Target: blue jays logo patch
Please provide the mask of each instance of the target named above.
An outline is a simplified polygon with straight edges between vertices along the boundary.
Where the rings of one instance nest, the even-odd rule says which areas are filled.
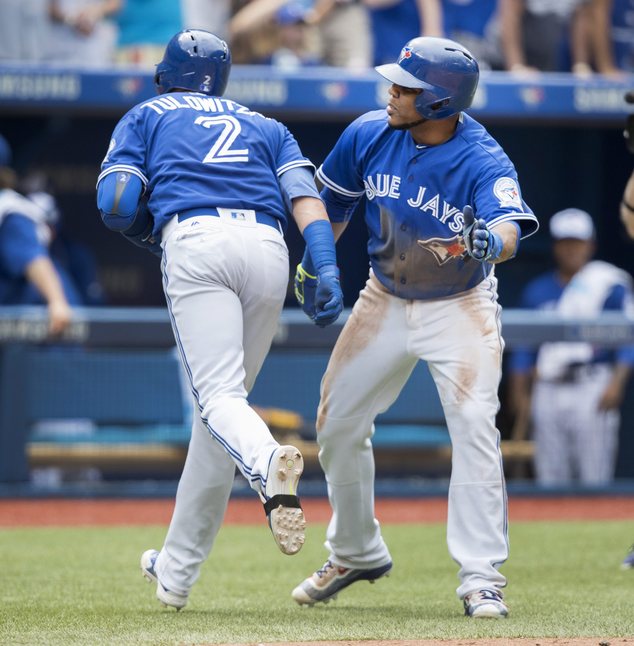
[[[514,179],[509,177],[501,177],[496,180],[493,190],[495,196],[499,202],[501,208],[514,208],[521,209],[522,205],[518,187]]]
[[[443,265],[453,259],[460,259],[466,252],[466,248],[460,234],[448,239],[442,238],[432,238],[425,240],[418,240],[417,243],[419,246],[433,254],[439,265]]]
[[[401,53],[399,57],[398,62],[399,63],[404,60],[407,59],[411,58],[412,54],[412,48],[408,46],[405,46],[401,51]]]

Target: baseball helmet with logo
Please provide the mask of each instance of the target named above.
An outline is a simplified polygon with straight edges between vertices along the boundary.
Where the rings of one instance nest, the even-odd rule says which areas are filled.
[[[417,37],[407,42],[403,48],[396,63],[380,65],[375,68],[382,76],[392,83],[403,87],[423,89],[416,99],[415,106],[419,114],[427,119],[442,119],[453,115],[467,108],[471,105],[479,79],[479,67],[477,62],[468,50],[457,42],[445,38],[429,37]]]
[[[161,94],[177,89],[199,92],[212,96],[222,96],[227,86],[231,65],[231,54],[226,42],[212,33],[197,29],[187,29],[176,34],[169,42],[166,48],[163,59],[157,66],[154,81],[158,91]]]

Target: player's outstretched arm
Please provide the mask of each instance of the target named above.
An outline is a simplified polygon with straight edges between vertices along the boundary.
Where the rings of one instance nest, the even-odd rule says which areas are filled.
[[[293,216],[306,242],[306,248],[302,262],[297,268],[294,285],[296,297],[305,313],[321,328],[336,321],[343,309],[343,296],[339,281],[339,270],[336,264],[335,238],[322,201],[318,198],[303,196],[293,200]]]
[[[462,236],[468,255],[481,262],[499,263],[514,257],[517,251],[519,240],[519,227],[512,222],[503,222],[493,228],[489,228],[484,219],[476,219],[472,207],[468,205],[463,208],[464,222]]]

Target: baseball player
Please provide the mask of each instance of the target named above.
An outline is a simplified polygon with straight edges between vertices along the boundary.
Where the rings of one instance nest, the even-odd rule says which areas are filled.
[[[305,521],[296,491],[303,466],[302,456],[294,446],[280,446],[246,400],[275,334],[288,283],[288,253],[283,235],[292,214],[315,261],[318,281],[314,322],[322,326],[332,323],[343,309],[332,229],[314,183],[312,165],[301,153],[296,141],[283,125],[222,97],[228,81],[232,57],[225,41],[203,30],[185,30],[172,37],[156,70],[155,82],[159,95],[132,108],[116,126],[98,180],[98,205],[105,225],[161,256],[164,291],[175,337],[194,398],[194,420],[188,454],[177,493],[174,513],[162,551],[148,550],[140,558],[144,577],[157,583],[157,598],[165,605],[182,608],[212,546],[227,506],[236,467],[262,499],[275,541],[284,554],[295,554],[303,544]]]
[[[522,199],[514,167],[501,148],[478,122],[462,112],[471,104],[479,78],[478,63],[466,49],[452,40],[421,36],[406,43],[396,62],[375,69],[391,83],[387,110],[367,112],[348,126],[317,173],[336,238],[340,236],[359,201],[365,196],[365,220],[369,235],[370,276],[334,347],[322,384],[317,419],[317,438],[333,513],[327,532],[328,561],[291,592],[300,605],[329,600],[354,581],[377,579],[392,570],[392,559],[374,514],[372,434],[375,416],[387,409],[396,399],[419,359],[427,362],[439,392],[453,446],[447,537],[450,554],[460,566],[458,592],[470,617],[503,617],[508,611],[500,592],[507,582],[498,569],[508,556],[506,497],[496,418],[503,346],[494,265],[515,256],[520,238],[537,230],[537,220]],[[308,248],[296,275],[297,294],[304,310],[312,315],[312,258]]]
[[[537,351],[517,348],[511,355],[511,401],[517,413],[532,420],[535,449],[536,480],[539,484],[549,486],[569,485],[576,480],[587,485],[604,486],[613,480],[616,461],[620,419],[619,410],[634,361],[634,348],[625,346],[613,351],[587,343],[558,342],[542,344]],[[579,209],[571,208],[554,213],[549,222],[555,268],[529,282],[522,294],[520,308],[555,311],[564,318],[594,319],[609,310],[634,314],[631,276],[610,263],[591,259],[596,249],[594,224],[591,215]]]
[[[11,167],[11,151],[7,141],[0,135],[0,304],[9,305],[47,304],[49,333],[54,336],[62,333],[72,321],[71,304],[79,304],[79,297],[70,281],[63,281],[52,261],[49,253],[50,231],[45,222],[45,212],[36,204],[15,191],[16,177]]]

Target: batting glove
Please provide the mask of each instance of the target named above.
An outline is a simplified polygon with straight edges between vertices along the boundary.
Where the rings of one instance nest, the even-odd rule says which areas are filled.
[[[313,319],[316,325],[320,327],[324,327],[335,322],[343,310],[343,296],[339,280],[339,269],[333,265],[328,265],[319,272],[317,285],[314,302],[315,306],[315,314]]]
[[[489,229],[484,219],[475,219],[473,210],[471,206],[466,205],[463,210],[464,222],[462,236],[468,255],[476,260],[483,262],[491,262],[499,258],[503,249],[503,242],[501,237],[493,231]]]
[[[294,291],[296,299],[302,309],[311,320],[315,320],[315,298],[318,282],[317,277],[308,273],[300,262],[297,266],[294,281]]]

